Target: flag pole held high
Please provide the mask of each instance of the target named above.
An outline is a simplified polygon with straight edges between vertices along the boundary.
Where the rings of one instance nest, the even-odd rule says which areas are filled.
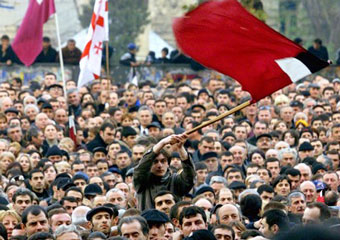
[[[83,51],[80,62],[80,72],[78,80],[78,89],[85,85],[94,80],[99,78],[101,74],[101,70],[102,52],[104,44],[104,41],[108,41],[108,0],[96,0],[92,17],[90,25],[87,36],[87,42]]]
[[[175,19],[173,23],[173,30],[177,44],[181,51],[203,65],[233,78],[239,82],[244,90],[249,92],[252,98],[253,103],[271,94],[280,89],[328,66],[330,64],[313,55],[300,46],[274,30],[248,12],[237,0],[220,0],[218,1],[208,1],[202,4],[182,17]],[[217,121],[249,105],[252,102],[248,101],[227,112],[222,114],[208,122],[202,124],[187,132],[189,134]]]

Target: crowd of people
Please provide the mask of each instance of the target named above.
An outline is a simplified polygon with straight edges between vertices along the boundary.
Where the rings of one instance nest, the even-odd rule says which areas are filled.
[[[188,131],[251,98],[235,80],[212,75],[206,80],[199,77],[174,79],[168,73],[157,85],[148,80],[136,85],[131,83],[119,84],[109,77],[104,77],[78,89],[73,79],[66,80],[65,88],[53,72],[45,73],[43,82],[31,82],[25,86],[19,77],[0,83],[0,239],[11,240],[34,239],[77,240],[123,239],[154,240],[180,240],[301,239],[335,239],[340,230],[340,201],[339,197],[340,155],[340,79],[327,79],[321,76],[314,76],[280,90],[232,115],[188,135]],[[127,53],[122,56],[121,64],[134,67],[139,65],[135,58],[137,48],[136,44],[129,44]],[[9,51],[4,51],[5,41],[9,50],[9,39],[2,36],[2,63],[11,64],[16,60],[3,58]],[[57,53],[47,49],[47,55],[42,53],[37,59],[56,59]],[[161,63],[170,62],[167,49],[163,49],[162,58],[154,61]],[[315,47],[325,54],[320,42],[316,40]],[[75,61],[81,52],[67,56]],[[177,60],[187,58],[177,51]],[[76,49],[74,40],[67,45]]]
[[[127,47],[127,52],[120,57],[119,63],[126,66],[135,67],[143,65],[160,64],[191,64],[195,70],[200,70],[203,66],[200,65],[184,55],[178,50],[169,51],[166,47],[161,50],[161,57],[157,58],[155,52],[150,51],[144,61],[137,61],[136,54],[138,50],[138,46],[134,43],[130,43]],[[0,65],[22,64],[20,60],[12,49],[10,43],[10,38],[6,35],[1,36],[0,55]],[[59,62],[59,55],[55,48],[52,47],[50,38],[45,36],[42,41],[43,48],[41,52],[37,57],[34,63],[54,63]],[[69,39],[65,47],[62,48],[63,62],[68,65],[78,65],[83,51],[76,47],[76,41],[72,39]],[[321,59],[328,61],[329,57],[327,48],[322,43],[322,39],[314,39],[312,46],[309,46],[308,51],[309,51]],[[107,60],[106,55],[106,44],[104,44],[103,49],[102,63],[105,65]],[[114,49],[109,45],[108,51],[109,59],[111,58],[114,53]],[[337,52],[336,60],[336,64],[340,65],[340,48]],[[304,42],[300,37],[293,40],[303,46]]]

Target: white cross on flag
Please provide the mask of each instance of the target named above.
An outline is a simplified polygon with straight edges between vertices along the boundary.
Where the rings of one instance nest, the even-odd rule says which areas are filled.
[[[100,77],[101,69],[101,65],[103,45],[103,41],[108,41],[108,0],[96,0],[90,26],[88,31],[87,38],[87,43],[83,51],[80,62],[80,72],[78,80],[78,88],[83,86],[95,79],[97,79]]]

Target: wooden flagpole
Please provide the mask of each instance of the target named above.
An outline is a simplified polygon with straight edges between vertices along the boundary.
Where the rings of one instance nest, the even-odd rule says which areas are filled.
[[[185,132],[185,133],[189,135],[196,131],[197,131],[209,125],[221,120],[226,117],[248,106],[251,104],[251,100],[249,100],[239,105],[224,113],[223,113],[216,117],[206,122],[205,122],[194,128]]]

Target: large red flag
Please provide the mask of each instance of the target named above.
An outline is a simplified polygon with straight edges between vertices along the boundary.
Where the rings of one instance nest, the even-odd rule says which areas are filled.
[[[30,2],[24,18],[21,24],[14,40],[12,44],[12,48],[20,60],[27,66],[31,65],[42,50],[43,27],[44,23],[48,20],[51,15],[55,13],[55,9],[54,0],[30,0]]]
[[[176,19],[173,24],[173,29],[178,46],[184,53],[205,66],[214,69],[235,79],[242,85],[244,90],[248,91],[252,96],[253,101],[257,101],[286,86],[296,81],[329,65],[328,63],[316,57],[300,46],[269,27],[255,17],[242,7],[242,5],[235,0],[217,0],[206,2],[184,16]]]

